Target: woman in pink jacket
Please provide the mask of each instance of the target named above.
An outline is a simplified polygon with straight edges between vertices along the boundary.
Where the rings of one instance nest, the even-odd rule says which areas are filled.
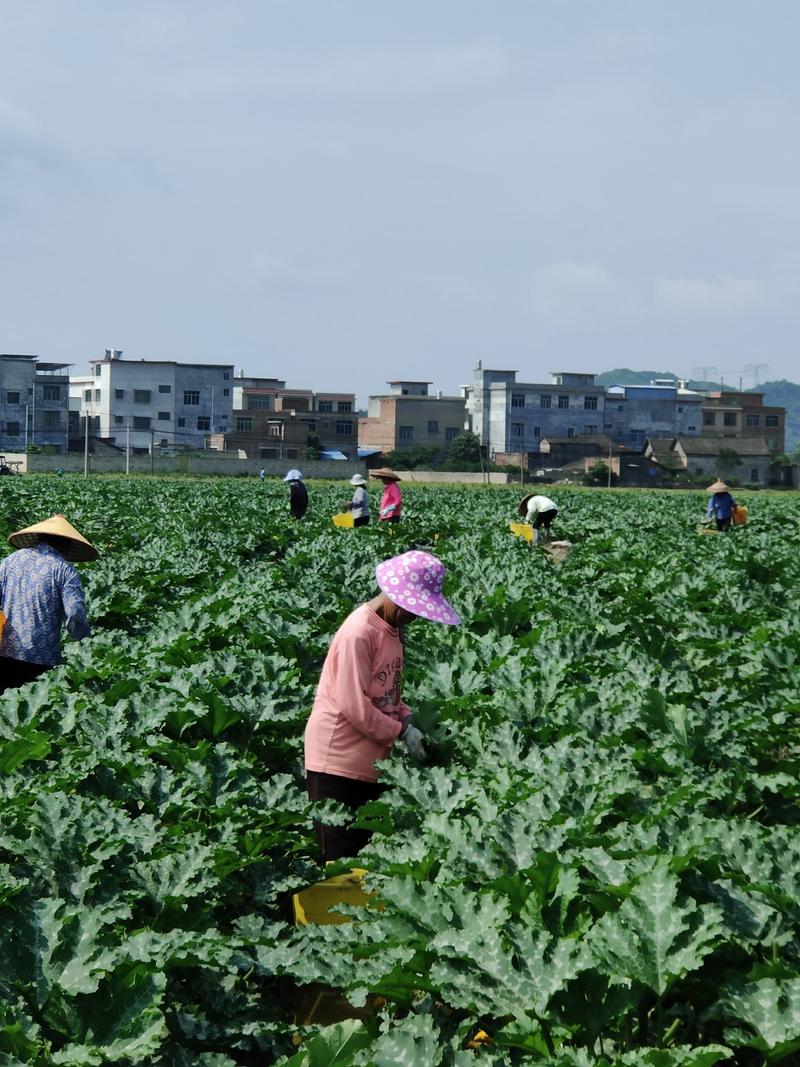
[[[379,521],[384,522],[394,523],[399,522],[402,508],[402,494],[399,487],[400,477],[396,472],[389,468],[378,468],[370,472],[372,476],[380,479],[384,487],[379,509]]]
[[[380,594],[350,613],[334,636],[324,663],[313,706],[305,732],[305,762],[309,797],[314,800],[333,798],[354,811],[383,792],[376,762],[387,757],[396,739],[402,739],[413,757],[426,757],[422,733],[413,725],[411,711],[401,698],[404,657],[403,628],[417,616],[452,626],[461,622],[443,594],[445,568],[435,556],[422,551],[410,551],[379,564],[376,573]],[[371,834],[348,826],[331,826],[315,821],[315,830],[324,862],[356,854]]]

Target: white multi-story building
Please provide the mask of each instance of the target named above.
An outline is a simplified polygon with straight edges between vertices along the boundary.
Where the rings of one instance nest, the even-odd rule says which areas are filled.
[[[70,408],[82,418],[89,417],[92,434],[119,446],[125,446],[129,429],[131,448],[204,448],[210,435],[230,432],[232,424],[234,368],[232,364],[190,364],[173,361],[123,359],[121,350],[107,350],[104,358],[90,361],[90,375],[70,377]]]

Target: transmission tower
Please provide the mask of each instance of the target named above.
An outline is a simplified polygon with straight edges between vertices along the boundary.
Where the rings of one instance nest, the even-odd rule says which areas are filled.
[[[744,365],[744,375],[752,375],[753,379],[753,386],[757,387],[762,381],[766,380],[769,374],[769,364],[765,363],[751,364]]]
[[[693,368],[692,377],[698,381],[716,383],[719,379],[719,372],[717,366],[697,366]]]

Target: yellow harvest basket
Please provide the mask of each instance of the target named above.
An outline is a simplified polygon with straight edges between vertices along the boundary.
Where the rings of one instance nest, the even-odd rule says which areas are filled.
[[[332,521],[335,526],[343,528],[353,528],[354,524],[354,519],[352,513],[348,512],[343,512],[332,515]]]
[[[527,523],[521,523],[513,522],[509,524],[512,534],[527,541],[533,541],[534,530],[532,525]]]
[[[295,925],[321,924],[332,925],[352,922],[351,916],[331,911],[334,906],[342,904],[358,906],[367,906],[374,893],[366,893],[363,887],[363,880],[366,870],[356,868],[345,874],[334,876],[294,894],[292,898]]]
[[[732,512],[732,521],[733,525],[743,525],[747,523],[748,510],[746,506],[742,505],[737,505]]]
[[[0,611],[0,639],[1,641],[6,622],[6,617],[2,611]]]

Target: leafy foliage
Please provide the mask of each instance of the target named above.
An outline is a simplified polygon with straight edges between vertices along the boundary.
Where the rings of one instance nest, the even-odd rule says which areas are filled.
[[[721,1063],[793,1063],[800,1052],[800,752],[798,747],[800,534],[794,497],[758,494],[747,526],[727,536],[698,538],[694,529],[706,499],[701,494],[554,490],[560,533],[576,546],[561,565],[507,534],[519,493],[509,489],[406,488],[403,524],[344,531],[330,525],[342,488],[312,484],[308,521],[288,523],[284,487],[276,482],[28,478],[0,485],[0,534],[61,510],[102,549],[101,560],[81,568],[96,632],[90,640],[66,646],[65,663],[0,703],[0,1063],[189,1067],[436,1064],[697,1067]],[[374,592],[374,563],[413,545],[431,547],[448,565],[448,591],[465,621],[458,630],[417,622],[408,629],[406,694],[430,742],[432,761],[420,768],[395,752],[382,772],[391,789],[360,816],[376,832],[359,859],[380,902],[341,926],[294,928],[287,919],[290,893],[320,878],[302,772],[302,732],[328,641],[345,614]],[[343,990],[360,1017],[324,1026],[294,1023],[294,1002],[316,982]]]

